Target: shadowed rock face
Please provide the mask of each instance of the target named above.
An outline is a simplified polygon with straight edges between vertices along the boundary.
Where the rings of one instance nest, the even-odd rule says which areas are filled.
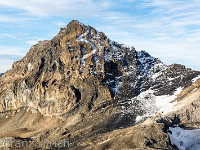
[[[57,132],[64,137],[68,136],[74,141],[91,136],[97,133],[102,133],[113,130],[117,128],[131,126],[136,123],[136,117],[145,115],[146,111],[140,107],[144,102],[133,99],[142,92],[152,89],[155,96],[174,94],[175,90],[180,87],[186,88],[192,84],[191,80],[200,74],[200,72],[191,70],[179,64],[167,65],[163,64],[158,58],[154,58],[144,51],[136,51],[133,47],[129,47],[111,40],[103,33],[98,31],[91,26],[87,26],[77,21],[71,21],[65,28],[61,28],[59,33],[52,40],[46,41],[41,41],[37,44],[31,47],[29,51],[23,59],[14,63],[11,70],[7,71],[0,79],[0,112],[14,112],[23,108],[29,107],[39,113],[47,117],[55,116],[64,120],[63,127]],[[56,133],[52,132],[45,136],[49,136]]]

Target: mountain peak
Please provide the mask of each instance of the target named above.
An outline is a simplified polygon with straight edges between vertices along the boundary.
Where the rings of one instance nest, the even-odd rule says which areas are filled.
[[[161,110],[164,112],[171,110],[172,105],[168,105],[168,101],[173,100],[178,90],[185,88],[191,85],[193,81],[200,73],[184,67],[180,65],[175,65],[168,66],[164,64],[157,58],[153,57],[145,51],[136,51],[133,47],[129,47],[108,39],[104,33],[98,31],[94,28],[83,24],[76,20],[72,20],[65,28],[62,28],[58,35],[51,40],[39,42],[31,48],[26,56],[21,60],[14,63],[12,69],[8,71],[0,78],[0,131],[7,131],[9,137],[15,136],[20,137],[26,135],[31,137],[44,138],[55,138],[55,135],[60,138],[69,138],[73,143],[69,145],[76,145],[76,138],[84,139],[94,134],[95,135],[123,127],[131,126],[139,122]],[[198,85],[187,91],[194,91]],[[1,125],[5,121],[6,128]],[[61,119],[59,122],[54,118]],[[145,145],[147,145],[146,139],[145,134]],[[25,118],[28,118],[28,125]],[[20,119],[10,119],[11,117]],[[48,125],[44,129],[44,124]],[[18,128],[19,125],[24,128]],[[31,135],[29,131],[33,131]],[[80,147],[77,149],[85,149]]]
[[[87,26],[77,20],[71,20],[73,21],[69,22],[67,26],[65,27],[69,29],[76,27],[80,27],[85,28]]]
[[[78,36],[87,32],[88,30],[89,25],[88,27],[82,23],[77,20],[72,20],[72,21],[68,23],[68,25],[63,28],[60,28],[60,32],[59,33],[55,38],[62,36],[60,37],[62,37],[66,35],[70,38],[73,38],[74,39]]]
[[[77,20],[73,20],[68,23],[69,24],[79,24],[81,23]]]
[[[82,25],[86,26],[85,25],[77,20],[73,20],[69,22],[68,25],[73,24],[77,24]]]
[[[2,95],[8,95],[9,99],[4,100],[8,105],[0,104],[0,111],[5,110],[9,110],[24,105],[24,102],[31,106],[34,101],[34,107],[39,108],[42,113],[49,115],[67,113],[81,106],[86,112],[101,106],[97,106],[93,107],[94,103],[98,103],[95,105],[101,105],[101,101],[105,100],[107,102],[112,101],[115,97],[115,102],[119,101],[129,101],[143,92],[149,89],[154,90],[155,95],[173,94],[175,89],[182,86],[183,87],[190,84],[190,82],[185,83],[185,80],[191,80],[200,73],[178,66],[174,67],[166,66],[158,59],[153,57],[145,51],[138,52],[132,47],[128,47],[108,39],[103,32],[98,32],[94,27],[86,26],[78,21],[77,20],[73,20],[55,36],[52,40],[40,42],[32,47],[27,55],[21,60],[13,64],[13,68],[0,78],[0,88],[6,85],[7,92],[3,91]],[[15,105],[15,99],[19,100],[19,104]],[[45,101],[41,107],[41,99]],[[28,91],[25,93],[20,93],[23,91]],[[124,91],[126,91],[126,96],[124,96]],[[184,78],[181,76],[184,72]],[[164,87],[168,84],[168,88]],[[9,92],[13,90],[13,94]],[[101,95],[98,99],[97,95]],[[62,105],[64,101],[66,105]],[[54,105],[58,107],[51,107]]]

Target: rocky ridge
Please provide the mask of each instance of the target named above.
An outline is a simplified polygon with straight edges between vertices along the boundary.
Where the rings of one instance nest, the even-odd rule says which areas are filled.
[[[24,124],[24,128],[31,129],[31,134],[25,134],[21,132],[12,136],[41,138],[42,137],[57,137],[70,139],[73,148],[80,141],[101,133],[106,133],[111,130],[132,126],[141,122],[147,118],[154,115],[159,111],[163,112],[167,109],[164,105],[175,98],[177,93],[188,88],[194,84],[192,80],[200,74],[200,72],[191,70],[179,64],[167,65],[163,64],[158,58],[154,58],[144,51],[136,51],[133,47],[129,47],[111,40],[103,33],[98,31],[91,26],[87,26],[77,21],[71,21],[65,28],[61,28],[59,33],[52,40],[46,41],[42,41],[32,47],[23,59],[14,63],[11,70],[7,71],[0,79],[0,111],[5,120],[7,119],[5,113],[6,111],[8,118],[17,115],[22,111],[31,111],[30,116],[33,112],[37,117],[57,118],[62,125],[56,126],[46,127],[38,134],[36,129],[32,127],[34,123],[32,121],[28,126]],[[163,124],[166,124],[162,116],[159,120],[160,124],[156,124],[160,132],[165,138],[165,142],[152,147],[156,148],[163,147],[171,148],[168,136],[163,131]],[[20,124],[9,128],[10,132],[18,130]],[[170,105],[169,111],[173,110],[174,105]],[[8,132],[1,135],[8,136]],[[46,123],[53,122],[47,119]],[[149,146],[143,143],[142,146]],[[177,104],[178,99],[174,100]],[[134,129],[141,128],[136,126]],[[156,140],[160,139],[159,135]],[[153,137],[149,137],[147,141]]]

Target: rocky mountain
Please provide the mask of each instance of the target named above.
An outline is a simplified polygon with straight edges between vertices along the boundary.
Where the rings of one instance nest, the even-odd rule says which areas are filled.
[[[152,148],[173,149],[166,129],[174,125],[174,114],[167,115],[172,112],[181,111],[182,107],[175,107],[179,102],[179,98],[186,97],[181,91],[188,91],[185,93],[192,93],[187,89],[194,85],[194,80],[199,77],[200,72],[187,68],[179,64],[165,65],[158,58],[154,58],[144,51],[137,51],[132,47],[121,44],[111,40],[103,33],[90,26],[87,26],[77,21],[71,21],[65,28],[61,28],[59,33],[52,40],[42,41],[31,47],[29,51],[23,59],[14,63],[11,70],[8,70],[0,79],[0,110],[1,114],[0,129],[0,138],[10,137],[22,140],[29,139],[36,141],[39,139],[67,139],[70,143],[70,149],[102,149],[133,148]],[[158,114],[148,123],[139,124],[153,115]],[[116,141],[120,141],[121,145],[117,145]],[[193,122],[198,120],[198,118],[194,118]],[[35,148],[38,147],[36,143]]]

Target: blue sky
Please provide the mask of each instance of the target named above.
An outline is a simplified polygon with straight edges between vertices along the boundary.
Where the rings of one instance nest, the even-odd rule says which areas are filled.
[[[187,67],[198,70],[200,70],[200,64],[199,60],[200,54],[200,0],[73,0],[19,0],[0,0],[0,72],[4,72],[8,69],[10,69],[13,62],[22,58],[28,51],[30,47],[38,41],[51,39],[59,32],[59,28],[66,26],[71,20],[78,20],[86,25],[90,25],[103,32],[111,39],[127,45],[133,46],[138,50],[144,50],[150,53],[152,56],[160,58],[165,64],[179,63],[183,64]]]

